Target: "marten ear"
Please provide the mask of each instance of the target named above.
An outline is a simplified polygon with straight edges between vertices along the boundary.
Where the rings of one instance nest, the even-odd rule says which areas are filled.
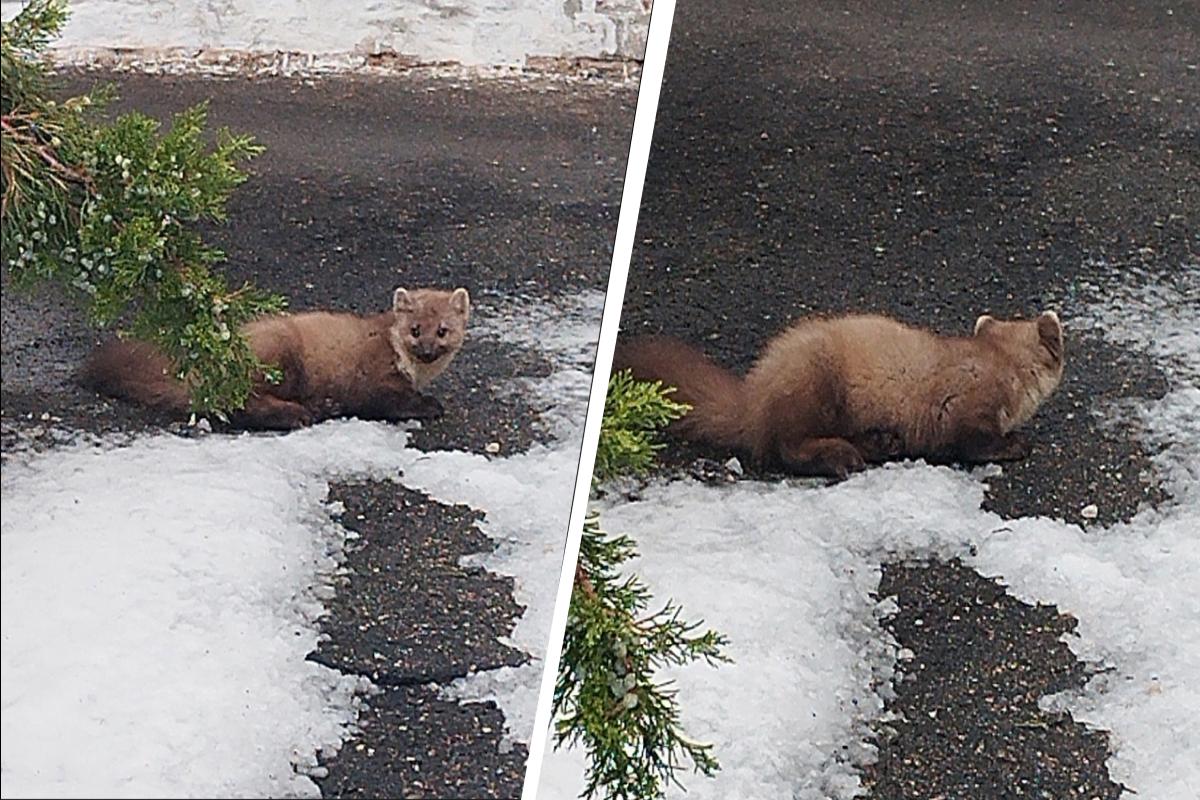
[[[409,292],[404,288],[396,288],[393,295],[393,311],[400,313],[407,313],[412,311],[414,307],[414,302]]]
[[[449,303],[451,308],[465,319],[469,314],[469,307],[470,303],[468,291],[464,288],[457,288],[452,292]]]
[[[995,323],[995,319],[989,315],[981,315],[976,321],[974,328],[974,334],[978,335],[990,325]]]
[[[1037,329],[1040,341],[1056,360],[1061,360],[1063,353],[1063,333],[1061,323],[1055,311],[1045,311],[1037,319]]]

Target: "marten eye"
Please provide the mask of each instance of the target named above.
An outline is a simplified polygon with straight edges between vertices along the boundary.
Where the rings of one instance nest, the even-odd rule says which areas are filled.
[[[449,330],[444,324],[437,329],[436,334],[438,338],[445,338],[449,331]]]
[[[414,338],[419,338],[421,334],[421,326],[418,324],[412,326],[410,330],[411,334]]]

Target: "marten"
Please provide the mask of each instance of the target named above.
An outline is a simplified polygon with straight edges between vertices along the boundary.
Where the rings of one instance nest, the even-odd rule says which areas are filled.
[[[471,306],[467,289],[395,289],[390,310],[369,316],[323,311],[268,316],[247,323],[241,330],[259,362],[282,371],[282,380],[272,381],[265,372],[255,376],[253,389],[244,407],[230,414],[230,422],[239,427],[287,431],[340,415],[376,420],[432,419],[444,413],[440,402],[420,391],[447,368],[462,346]],[[170,360],[152,344],[136,340],[113,340],[95,349],[81,369],[80,380],[84,387],[160,410],[186,413],[190,405],[188,385],[174,374]]]
[[[907,457],[942,463],[1016,460],[1028,454],[1028,443],[1013,431],[1029,420],[1060,383],[1064,361],[1063,330],[1057,314],[1049,310],[1030,320],[999,320],[987,315],[978,318],[972,336],[944,336],[875,314],[802,319],[769,341],[744,378],[723,369],[696,348],[669,337],[642,337],[618,344],[613,370],[628,368],[635,379],[657,381],[677,389],[672,398],[693,408],[672,426],[681,436],[746,452],[764,466],[781,466],[792,473],[843,478],[869,464]]]

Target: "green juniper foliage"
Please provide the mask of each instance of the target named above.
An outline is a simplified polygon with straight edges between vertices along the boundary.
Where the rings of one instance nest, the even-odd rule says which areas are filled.
[[[211,269],[224,255],[204,243],[196,228],[203,222],[224,220],[228,195],[247,178],[236,165],[263,150],[249,137],[218,131],[212,144],[205,137],[206,109],[203,105],[178,114],[165,133],[157,121],[135,111],[105,123],[99,113],[113,93],[104,88],[60,102],[50,99],[51,86],[43,58],[48,43],[58,34],[67,16],[64,0],[35,0],[4,27],[0,47],[2,135],[2,259],[17,284],[51,281],[67,287],[81,296],[94,322],[104,326],[128,319],[129,333],[160,346],[190,386],[195,410],[221,412],[243,406],[256,371],[262,369],[238,329],[255,316],[283,309],[284,300],[245,285],[233,291]]]
[[[623,474],[642,475],[652,467],[657,452],[662,446],[657,437],[660,429],[690,410],[688,406],[674,402],[669,396],[675,390],[663,387],[660,382],[636,381],[627,369],[612,375],[608,386],[604,416],[593,475],[596,481],[602,482]]]
[[[671,682],[655,680],[660,668],[702,660],[712,664],[727,660],[722,651],[728,640],[712,630],[701,631],[702,623],[683,621],[680,607],[668,601],[657,613],[648,613],[652,595],[638,577],[621,575],[624,564],[637,555],[634,542],[627,536],[605,534],[595,512],[585,522],[560,667],[554,694],[555,745],[581,745],[590,760],[583,796],[644,800],[661,796],[669,782],[679,784],[676,773],[690,762],[694,770],[711,776],[719,767],[709,745],[688,739],[680,728],[677,691]],[[654,461],[657,431],[688,409],[670,400],[661,384],[634,381],[627,371],[611,377],[597,457],[596,481],[646,471]]]

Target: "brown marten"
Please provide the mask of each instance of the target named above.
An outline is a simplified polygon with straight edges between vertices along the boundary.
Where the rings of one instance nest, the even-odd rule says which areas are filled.
[[[369,316],[321,311],[264,317],[246,324],[241,330],[259,361],[282,369],[282,380],[276,384],[259,375],[244,408],[229,415],[232,424],[249,428],[289,430],[335,416],[355,416],[365,419],[391,420],[435,418],[443,413],[441,403],[420,391],[446,369],[461,348],[469,315],[469,296],[467,290],[399,289],[394,290],[392,310]],[[188,386],[174,375],[168,358],[148,342],[116,339],[99,347],[88,358],[79,377],[85,387],[164,411],[186,412],[189,407]]]
[[[777,464],[797,474],[843,477],[871,463],[911,456],[937,462],[980,462],[1018,459],[1027,454],[1027,444],[1014,433],[1059,386],[1064,364],[1063,330],[1056,313],[1048,311],[1032,320],[1003,321],[984,315],[977,320],[973,336],[942,336],[882,316],[862,315],[802,319],[770,340],[744,379],[720,367],[694,347],[667,337],[645,337],[618,343],[613,370],[629,368],[636,379],[658,381],[678,389],[672,398],[693,408],[673,426],[680,435],[747,452],[764,464]]]

